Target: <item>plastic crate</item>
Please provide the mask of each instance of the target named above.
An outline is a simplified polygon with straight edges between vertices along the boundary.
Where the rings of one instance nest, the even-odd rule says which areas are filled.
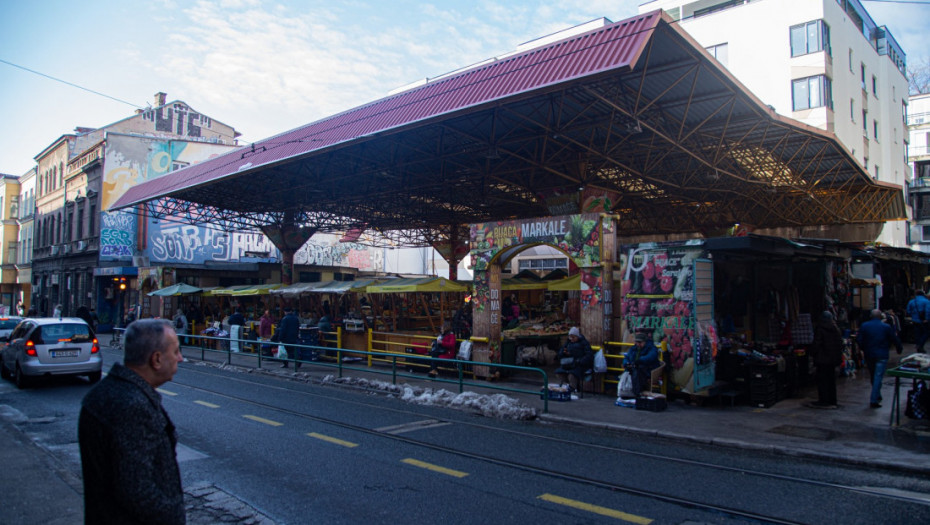
[[[654,394],[650,396],[641,396],[636,399],[635,409],[641,411],[646,411],[657,412],[664,411],[667,407],[667,400],[665,396],[661,394]]]

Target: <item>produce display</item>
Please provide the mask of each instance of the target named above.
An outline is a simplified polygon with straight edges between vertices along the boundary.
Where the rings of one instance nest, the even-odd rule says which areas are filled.
[[[553,315],[542,319],[535,319],[523,321],[516,327],[512,329],[502,331],[503,338],[508,339],[519,337],[547,335],[551,335],[566,334],[574,324],[569,320],[556,319]]]

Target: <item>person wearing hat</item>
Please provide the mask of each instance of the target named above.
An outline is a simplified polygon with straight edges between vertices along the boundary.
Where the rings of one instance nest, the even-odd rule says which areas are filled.
[[[594,354],[590,344],[577,327],[572,327],[569,332],[568,341],[560,349],[556,355],[561,365],[556,369],[556,373],[560,380],[560,385],[567,382],[573,389],[581,389],[584,375],[593,368]],[[575,376],[577,386],[572,385],[569,376]]]
[[[295,314],[292,308],[289,307],[285,308],[285,315],[279,323],[277,333],[279,342],[285,346],[289,358],[296,358],[295,354],[296,350],[292,345],[298,344],[300,324],[299,318]],[[295,370],[300,368],[301,363],[295,360]],[[282,366],[284,368],[288,368],[288,362],[285,360]]]
[[[634,346],[624,355],[624,366],[631,376],[633,389],[633,395],[638,396],[643,391],[651,389],[651,374],[652,370],[659,366],[659,353],[657,348],[651,339],[646,333],[639,332],[634,335]]]
[[[836,384],[837,367],[842,363],[844,343],[841,331],[837,325],[831,312],[823,311],[820,321],[815,329],[813,342],[809,348],[813,363],[816,368],[815,375],[815,380],[818,390],[818,401],[808,404],[813,408],[821,408],[834,409],[838,408]]]

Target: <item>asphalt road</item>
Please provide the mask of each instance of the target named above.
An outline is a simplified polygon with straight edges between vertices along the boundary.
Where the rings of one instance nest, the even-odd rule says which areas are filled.
[[[753,522],[818,523],[930,523],[930,488],[926,479],[743,451],[732,451],[558,425],[488,419],[453,410],[410,405],[380,395],[186,363],[172,382],[162,386],[164,404],[179,430],[181,470],[185,486],[214,485],[278,523],[528,523],[532,522],[587,523],[738,523]],[[79,477],[80,465],[76,441],[76,421],[80,400],[90,387],[83,379],[61,379],[21,392],[9,382],[0,383],[0,404],[21,415],[16,426],[58,458]],[[120,354],[107,350],[105,371]]]

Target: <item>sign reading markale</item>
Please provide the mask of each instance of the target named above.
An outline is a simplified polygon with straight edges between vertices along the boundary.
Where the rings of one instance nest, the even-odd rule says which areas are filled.
[[[596,266],[600,261],[600,214],[594,213],[562,216],[512,221],[501,221],[475,224],[470,227],[471,248],[473,255],[494,253],[512,246],[523,244],[546,244],[559,248],[575,260],[580,267]],[[488,261],[479,256],[472,262],[478,270],[485,269]]]

